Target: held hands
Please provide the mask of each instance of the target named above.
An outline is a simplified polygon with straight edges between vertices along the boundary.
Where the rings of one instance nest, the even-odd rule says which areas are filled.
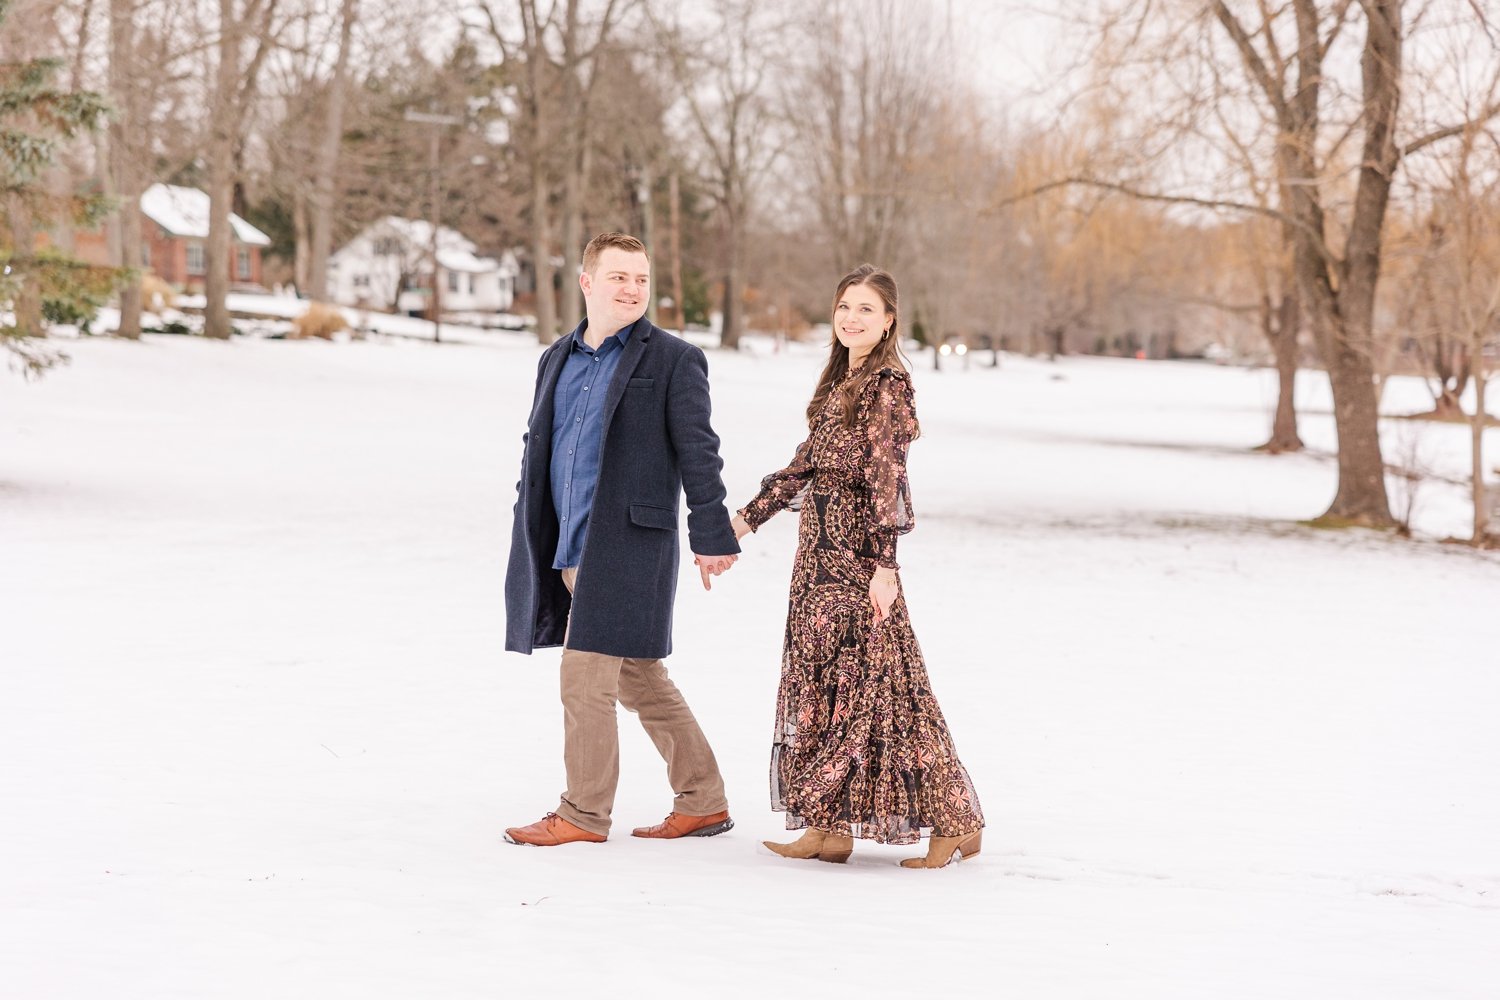
[[[875,624],[880,625],[889,615],[892,607],[899,596],[899,587],[896,570],[882,567],[876,570],[869,583],[869,595],[875,616]]]
[[[695,554],[693,559],[700,570],[700,574],[705,590],[711,590],[711,577],[719,575],[729,569],[737,559],[737,555],[732,554],[715,556],[707,556]]]
[[[711,577],[719,575],[728,570],[737,560],[737,555],[704,556],[695,553],[694,559],[698,567],[705,590],[711,590]],[[732,528],[737,542],[751,532],[751,528],[741,515],[736,515],[732,521]]]

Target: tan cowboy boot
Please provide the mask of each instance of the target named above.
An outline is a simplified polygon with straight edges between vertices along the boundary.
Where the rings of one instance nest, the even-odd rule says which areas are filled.
[[[793,859],[819,860],[831,863],[845,863],[853,850],[853,838],[832,835],[810,827],[798,840],[789,844],[784,844],[768,841],[763,842],[764,846],[782,857]]]
[[[933,835],[929,839],[929,848],[925,857],[904,859],[900,863],[903,868],[942,868],[955,859],[967,860],[980,854],[982,831],[977,831],[962,837],[945,837]]]

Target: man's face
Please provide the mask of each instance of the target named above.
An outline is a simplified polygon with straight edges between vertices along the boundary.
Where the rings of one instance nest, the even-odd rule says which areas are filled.
[[[646,254],[610,247],[602,251],[593,274],[585,272],[580,275],[580,284],[585,300],[590,324],[606,327],[606,336],[633,324],[645,314],[650,294],[650,263]]]

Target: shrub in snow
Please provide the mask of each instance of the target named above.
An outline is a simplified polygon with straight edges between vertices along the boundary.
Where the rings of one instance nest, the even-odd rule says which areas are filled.
[[[293,319],[293,331],[291,339],[303,339],[315,337],[332,340],[335,333],[348,329],[350,325],[340,309],[325,303],[313,302],[305,313]]]

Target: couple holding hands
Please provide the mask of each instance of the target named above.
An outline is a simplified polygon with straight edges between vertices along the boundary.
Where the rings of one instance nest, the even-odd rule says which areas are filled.
[[[898,350],[897,289],[890,274],[865,264],[841,279],[834,297],[831,352],[806,412],[810,432],[787,467],[764,478],[759,494],[732,519],[728,516],[703,352],[646,321],[651,266],[643,243],[613,232],[588,243],[579,280],[587,310],[583,324],[542,353],[524,447],[505,590],[508,650],[560,646],[566,788],[554,813],[504,833],[509,843],[548,846],[606,841],[619,772],[616,704],[634,712],[667,764],[674,805],[663,823],[634,830],[634,836],[663,839],[714,835],[732,828],[722,776],[705,736],[666,669],[678,567],[678,497],[687,496],[689,542],[705,588],[736,561],[740,540],[783,509],[801,510],[771,758],[772,804],[801,839],[765,845],[782,857],[846,862],[856,838],[910,845],[929,833],[928,853],[902,862],[905,867],[934,868],[979,853],[984,816],[935,698],[901,593],[895,543],[914,523],[906,476],[907,448],[918,435],[912,383]]]

